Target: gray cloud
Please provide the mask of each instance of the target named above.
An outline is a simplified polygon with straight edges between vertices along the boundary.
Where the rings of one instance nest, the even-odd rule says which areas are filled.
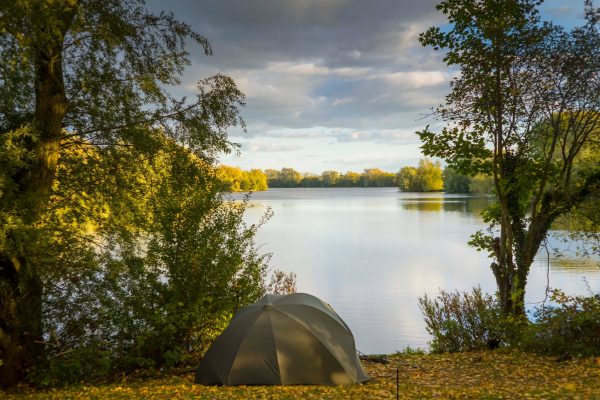
[[[409,156],[406,144],[415,144],[414,132],[435,121],[423,119],[444,97],[449,90],[449,81],[457,74],[442,62],[443,54],[420,46],[417,35],[431,26],[445,24],[445,17],[435,10],[436,0],[174,0],[168,1],[148,0],[148,7],[153,10],[167,9],[211,40],[215,56],[205,57],[198,47],[190,47],[192,64],[183,77],[184,86],[175,90],[178,95],[193,94],[196,81],[219,72],[232,76],[247,97],[247,105],[241,113],[248,125],[247,134],[238,129],[229,133],[235,138],[246,137],[243,150],[258,153],[265,159],[277,152],[286,152],[285,157],[298,155],[296,160],[284,159],[290,165],[305,163],[315,151],[322,158],[327,156],[311,146],[336,143],[341,146],[334,151],[353,151],[352,163],[369,162],[380,162],[383,167],[398,161],[390,156],[380,159],[373,155],[366,159],[359,157],[362,145],[380,145],[374,152],[389,152],[393,144],[405,149],[404,158],[419,158],[417,146]],[[566,15],[575,13],[573,6],[581,0],[547,0],[543,6],[545,15]],[[259,138],[271,138],[276,144],[268,145],[258,142]],[[280,163],[279,159],[272,158],[272,163]]]
[[[401,144],[418,143],[418,137],[414,132],[394,130],[373,130],[369,131],[361,130],[354,130],[356,131],[347,132],[337,136],[337,140],[342,143],[347,142],[362,142],[366,141],[378,143],[388,143]]]
[[[398,56],[397,51],[412,46],[420,25],[440,21],[440,16],[434,9],[437,0],[378,0],[374,1],[352,0],[207,0],[200,2],[187,0],[174,0],[167,3],[155,0],[148,3],[150,7],[155,9],[167,7],[179,17],[191,24],[210,39],[214,46],[215,56],[208,62],[223,68],[238,68],[243,67],[253,69],[272,61],[287,61],[291,59],[323,59],[327,66],[369,65],[375,60],[389,60]],[[196,60],[205,63],[205,58]]]
[[[183,78],[191,92],[197,79],[219,72],[225,72],[233,77],[247,97],[247,106],[243,112],[251,136],[260,135],[267,129],[316,127],[364,129],[391,129],[412,127],[419,115],[438,103],[441,96],[447,91],[449,77],[440,61],[440,56],[421,48],[417,40],[419,32],[444,20],[433,8],[437,1],[380,0],[367,2],[362,0],[206,0],[202,2],[175,0],[165,3],[154,0],[148,3],[152,9],[167,8],[211,40],[216,55],[205,58],[198,49],[192,51],[193,65]]]

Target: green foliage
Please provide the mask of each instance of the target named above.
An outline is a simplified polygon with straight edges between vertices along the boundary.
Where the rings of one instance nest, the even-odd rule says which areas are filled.
[[[443,191],[447,193],[470,193],[469,185],[471,180],[468,176],[457,173],[456,171],[449,167],[446,167],[443,172]]]
[[[471,178],[468,188],[469,188],[469,192],[479,194],[493,194],[494,190],[494,184],[493,177],[489,175],[482,174],[480,173]]]
[[[501,310],[496,300],[491,296],[482,292],[480,287],[475,287],[472,292],[446,292],[442,290],[438,298],[432,299],[426,296],[419,298],[419,305],[424,315],[427,331],[433,338],[430,347],[431,351],[436,353],[468,351],[486,349],[494,344],[507,341],[506,325],[502,316]]]
[[[361,186],[368,187],[390,187],[395,185],[395,174],[386,172],[376,168],[371,169],[365,169],[360,179],[361,181]]]
[[[198,81],[196,96],[180,99],[171,95],[191,57],[186,45],[197,44],[207,56],[213,52],[207,40],[168,12],[150,13],[143,0],[38,1],[0,2],[0,274],[0,385],[16,385],[30,367],[41,365],[44,358],[56,372],[62,359],[66,369],[86,374],[94,352],[111,361],[111,367],[175,363],[207,344],[234,308],[254,299],[262,289],[263,258],[255,253],[251,240],[256,227],[245,227],[241,218],[244,206],[233,206],[219,195],[222,186],[213,167],[218,156],[235,148],[226,136],[229,127],[245,125],[238,112],[245,99],[231,78],[220,74]]]
[[[600,295],[580,296],[569,296],[558,290],[553,290],[549,299],[552,305],[537,306],[532,313],[532,321],[522,320],[504,316],[497,298],[482,293],[480,288],[474,288],[472,292],[442,292],[437,298],[431,299],[426,295],[418,300],[425,319],[427,332],[433,337],[430,347],[431,352],[454,352],[486,349],[492,346],[504,345],[528,351],[554,355],[600,356]]]
[[[345,175],[335,171],[325,171],[319,176],[305,173],[303,174],[291,168],[284,168],[280,171],[269,169],[265,170],[269,187],[277,188],[288,187],[390,187],[395,186],[396,179],[395,174],[383,171],[377,168],[367,169],[361,174],[349,171]]]
[[[449,28],[432,27],[419,36],[422,44],[445,52],[444,61],[450,66],[456,66],[461,73],[451,82],[451,91],[436,112],[437,117],[448,123],[440,132],[431,132],[429,127],[418,133],[423,143],[421,147],[425,155],[442,158],[455,172],[475,177],[468,190],[489,194],[492,188],[498,202],[487,220],[490,224],[487,234],[480,233],[473,242],[481,249],[488,251],[492,258],[491,268],[495,276],[503,312],[523,318],[525,313],[524,298],[530,267],[552,224],[556,219],[583,204],[600,181],[600,164],[597,159],[600,127],[600,82],[594,78],[600,73],[600,33],[598,26],[600,11],[589,1],[585,1],[586,23],[569,31],[559,26],[541,21],[538,10],[541,0],[479,1],[443,0],[435,7],[447,17]],[[580,162],[587,151],[596,156],[595,162]]]
[[[411,167],[405,167],[400,170],[397,176],[397,179],[400,190],[408,192],[424,192],[441,191],[443,188],[443,176],[440,162],[435,162],[435,163],[428,159],[423,159],[419,161],[419,165],[417,168]]]
[[[590,356],[600,356],[600,295],[582,296],[569,296],[559,290],[552,290],[550,299],[555,305],[538,307],[533,314],[533,321],[523,335],[522,339],[522,345],[525,349],[548,354],[562,355],[566,353],[571,355]]]
[[[411,346],[407,346],[401,350],[396,352],[395,355],[409,355],[407,356],[414,355],[423,355],[427,354],[427,351],[423,348],[419,347],[413,348]]]
[[[408,192],[418,191],[417,189],[416,182],[417,170],[415,167],[407,166],[401,169],[397,175],[397,179],[400,190]]]
[[[128,147],[114,149],[101,157],[94,150],[87,154],[65,154],[53,200],[59,206],[44,219],[44,228],[52,239],[45,251],[45,264],[41,274],[45,286],[43,319],[48,363],[37,371],[39,382],[49,384],[93,378],[103,374],[148,367],[177,365],[197,358],[226,325],[235,310],[258,299],[263,293],[266,258],[255,252],[253,238],[258,226],[245,226],[242,218],[247,204],[227,201],[220,192],[221,183],[215,170],[182,147],[163,138],[163,148],[150,158]],[[114,160],[129,160],[128,167],[107,173]],[[97,187],[87,179],[100,176],[104,181]]]
[[[349,171],[348,171],[340,177],[337,186],[342,187],[356,187],[360,185],[361,178],[361,174],[355,172]]]
[[[340,179],[340,173],[336,171],[324,171],[321,175],[321,180],[323,184],[323,186],[328,187],[333,187],[337,185]]]
[[[493,179],[491,176],[479,173],[472,177],[458,173],[452,167],[445,167],[443,174],[444,187],[443,190],[447,193],[463,193],[486,194],[493,194],[494,184]]]

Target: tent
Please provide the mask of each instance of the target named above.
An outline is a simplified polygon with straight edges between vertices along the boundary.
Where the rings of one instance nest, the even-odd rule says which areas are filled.
[[[302,384],[339,385],[365,382],[370,379],[363,369],[356,352],[354,338],[349,328],[330,306],[314,296],[302,292],[288,295],[267,295],[257,302],[241,309],[236,313],[228,326],[207,351],[197,370],[195,382],[202,384],[233,385],[279,385]]]

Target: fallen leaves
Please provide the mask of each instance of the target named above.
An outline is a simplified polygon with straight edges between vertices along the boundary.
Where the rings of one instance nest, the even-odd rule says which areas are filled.
[[[248,386],[224,387],[193,385],[193,373],[167,376],[159,379],[139,379],[131,378],[107,385],[81,385],[43,391],[23,387],[17,392],[4,393],[0,391],[0,397],[7,400],[20,399],[127,399],[131,398],[154,399],[208,399],[212,400],[259,399],[287,400],[300,399],[396,399],[396,368],[399,374],[400,399],[438,398],[443,399],[477,399],[481,398],[508,399],[518,398],[523,399],[600,399],[600,364],[598,358],[572,359],[557,364],[553,358],[513,351],[482,352],[432,355],[412,354],[390,355],[388,364],[364,362],[365,367],[374,380],[363,385],[341,386]]]

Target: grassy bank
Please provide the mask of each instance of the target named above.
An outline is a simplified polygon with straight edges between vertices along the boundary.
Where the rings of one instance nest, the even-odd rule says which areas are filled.
[[[176,398],[189,399],[390,399],[396,399],[396,367],[399,372],[400,399],[423,398],[482,398],[497,399],[528,398],[559,399],[569,398],[600,399],[600,359],[588,358],[559,361],[554,357],[546,357],[511,351],[497,351],[435,355],[401,354],[390,357],[390,363],[385,365],[369,362],[364,363],[367,370],[374,380],[364,385],[333,387],[309,386],[265,387],[208,387],[193,384],[193,373],[173,374],[149,378],[133,377],[124,377],[113,383],[93,385],[80,385],[57,389],[39,390],[23,387],[16,391],[8,393],[0,392],[0,399],[75,399],[131,398],[164,399]]]

